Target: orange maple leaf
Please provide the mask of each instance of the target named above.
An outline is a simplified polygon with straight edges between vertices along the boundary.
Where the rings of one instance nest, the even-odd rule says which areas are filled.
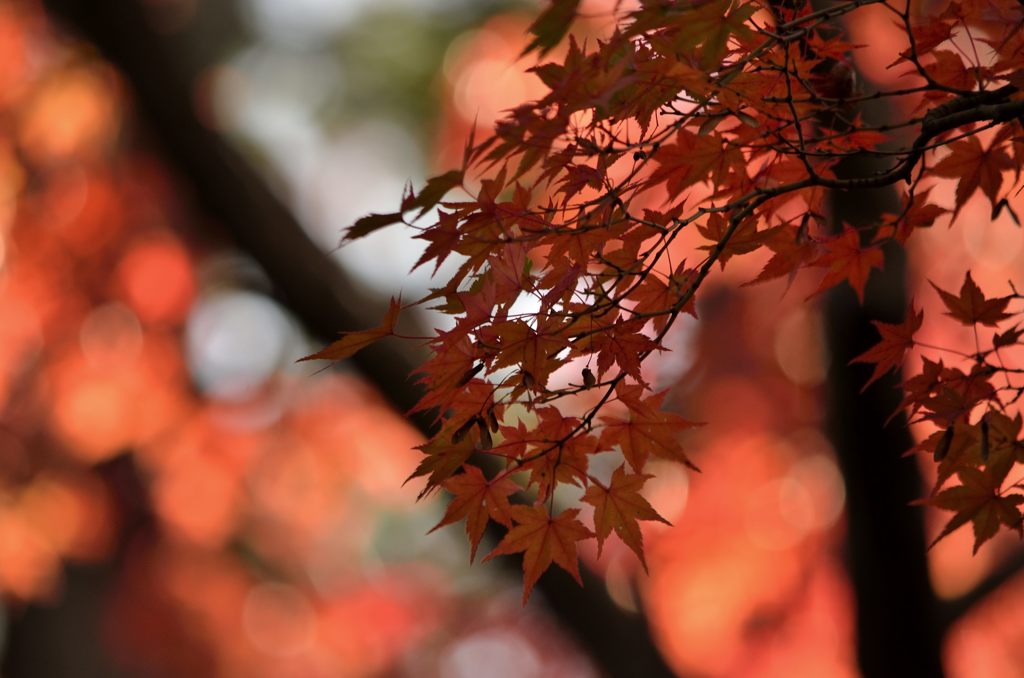
[[[445,525],[466,519],[466,532],[471,544],[471,563],[475,558],[477,550],[489,519],[512,528],[512,508],[507,497],[520,489],[516,483],[506,476],[488,480],[477,466],[465,464],[463,473],[449,478],[443,485],[453,496],[441,521],[429,531],[432,532]]]
[[[1010,296],[991,299],[986,299],[984,295],[973,280],[969,270],[966,275],[958,296],[952,294],[943,290],[933,283],[930,284],[939,294],[948,309],[948,315],[966,325],[971,326],[977,323],[993,327],[1011,315],[1004,312],[1011,298]]]
[[[577,542],[595,536],[593,532],[576,519],[580,509],[567,509],[554,518],[549,517],[547,509],[543,507],[512,506],[511,516],[517,524],[485,558],[485,562],[496,556],[523,552],[524,589],[523,604],[527,602],[534,585],[544,571],[554,562],[571,574],[578,583],[583,585],[578,568]]]
[[[381,325],[375,328],[367,330],[343,333],[342,337],[318,352],[299,359],[298,362],[309,360],[342,360],[351,356],[382,338],[393,334],[401,304],[400,300],[392,297],[388,310]]]
[[[875,368],[870,378],[861,389],[862,393],[874,382],[890,370],[899,369],[902,365],[906,351],[914,345],[913,335],[921,327],[923,320],[923,311],[915,311],[912,303],[910,311],[903,323],[886,323],[878,321],[872,321],[881,336],[881,341],[867,351],[851,360],[850,364],[859,362],[864,363],[875,363]]]
[[[621,465],[614,471],[608,488],[594,479],[581,500],[594,506],[595,510],[594,518],[598,543],[598,552],[600,557],[604,542],[613,529],[620,538],[638,557],[646,572],[647,566],[643,549],[643,539],[638,520],[659,521],[669,525],[671,524],[658,513],[640,493],[643,484],[653,476],[645,474],[628,474],[625,470],[625,465]]]

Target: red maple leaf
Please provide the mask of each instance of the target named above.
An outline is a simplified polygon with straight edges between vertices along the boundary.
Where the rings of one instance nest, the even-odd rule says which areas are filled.
[[[464,473],[448,478],[443,485],[453,496],[441,521],[430,530],[430,533],[445,525],[466,519],[466,532],[471,544],[471,563],[474,559],[489,519],[510,527],[512,526],[512,508],[507,497],[519,490],[518,485],[506,476],[491,480],[487,479],[478,467],[466,463]]]
[[[949,146],[950,154],[938,163],[932,170],[939,176],[958,179],[955,204],[957,213],[979,187],[994,206],[997,201],[999,190],[1003,181],[1003,171],[1014,168],[1013,162],[1003,148],[993,148],[983,149],[980,141],[975,135],[962,140],[953,142]]]
[[[846,280],[856,293],[859,300],[863,303],[864,289],[871,270],[875,268],[882,269],[884,258],[881,248],[875,245],[861,246],[859,232],[847,225],[842,234],[824,244],[825,252],[810,263],[816,266],[828,266],[829,269],[815,294],[822,292]]]
[[[475,446],[469,438],[464,438],[457,442],[453,442],[450,435],[446,434],[435,437],[430,441],[418,447],[426,456],[418,465],[411,475],[406,479],[406,483],[415,478],[429,475],[426,485],[420,493],[419,498],[425,497],[434,491],[449,478],[458,471],[475,451]]]
[[[401,304],[400,299],[391,298],[388,310],[381,325],[368,330],[349,332],[343,333],[342,337],[320,351],[299,359],[299,362],[309,360],[342,360],[351,356],[382,338],[393,334]]]
[[[973,552],[977,553],[980,546],[993,537],[1001,524],[1021,532],[1022,515],[1018,507],[1024,500],[1024,495],[1018,494],[1000,495],[998,484],[990,474],[971,467],[964,467],[957,472],[963,485],[948,488],[934,496],[917,502],[956,512],[933,542],[932,546],[961,526],[971,521],[975,537]]]
[[[688,421],[678,415],[660,410],[664,392],[641,399],[642,387],[621,385],[616,389],[620,399],[629,409],[629,419],[611,416],[600,417],[604,425],[599,445],[603,449],[608,449],[615,445],[619,446],[625,459],[633,470],[640,473],[650,455],[680,462],[695,470],[699,470],[686,456],[678,439],[678,432],[701,424]]]
[[[973,280],[968,270],[958,296],[952,294],[943,290],[933,283],[930,284],[939,294],[948,309],[947,315],[951,316],[965,325],[972,326],[979,323],[988,326],[995,326],[1001,321],[1011,316],[1004,311],[1012,297],[1008,296],[991,299],[987,299]]]
[[[813,259],[817,249],[817,244],[806,236],[806,227],[792,225],[788,226],[784,225],[764,231],[763,243],[774,253],[755,279],[744,283],[744,287],[784,276],[788,276],[791,285],[797,271]]]
[[[539,500],[547,499],[556,483],[572,483],[583,487],[586,483],[589,463],[588,456],[598,450],[598,441],[593,435],[581,430],[581,421],[575,417],[564,417],[556,407],[545,407],[537,411],[540,419],[533,434],[534,449],[530,454],[540,455],[531,461],[522,464],[521,469],[530,472],[528,485],[537,484]]]
[[[631,376],[639,382],[643,382],[640,370],[640,359],[642,355],[659,347],[652,339],[638,332],[645,323],[643,318],[629,321],[619,322],[596,334],[590,343],[591,349],[598,353],[597,366],[598,376],[601,377],[615,362],[622,371]]]
[[[512,519],[517,523],[485,558],[485,562],[496,556],[523,552],[524,589],[523,604],[527,602],[534,585],[544,571],[554,562],[572,575],[576,581],[582,585],[578,567],[577,542],[593,537],[594,533],[576,519],[580,509],[567,509],[554,518],[550,517],[546,508],[542,507],[513,506],[511,512]]]
[[[850,363],[875,363],[875,368],[870,378],[862,388],[862,392],[867,389],[870,385],[890,370],[899,369],[902,365],[906,351],[914,345],[913,335],[921,327],[923,320],[923,311],[915,311],[912,303],[909,312],[903,323],[886,323],[878,321],[872,321],[881,336],[881,341],[869,350],[851,360]]]
[[[625,470],[625,466],[619,466],[614,472],[607,487],[594,479],[581,500],[596,507],[594,517],[599,554],[600,555],[605,540],[613,530],[628,547],[634,551],[646,571],[647,565],[644,555],[642,534],[637,520],[659,521],[667,524],[671,524],[657,513],[645,498],[640,493],[642,485],[653,476],[642,474],[628,474]]]
[[[678,304],[683,295],[691,293],[690,297],[681,310],[697,318],[695,300],[690,289],[690,282],[694,273],[692,269],[686,269],[683,261],[669,278],[667,282],[663,282],[658,276],[651,273],[628,297],[637,302],[632,311],[638,316],[653,316],[653,326],[656,332],[660,332],[667,325],[670,313]]]
[[[507,321],[493,325],[485,332],[481,332],[482,338],[489,346],[497,346],[500,351],[492,367],[497,368],[519,365],[521,369],[538,387],[544,387],[551,373],[565,361],[556,357],[559,352],[568,346],[568,340],[560,333],[564,328],[564,323],[555,317],[540,322],[537,331],[521,320]]]
[[[714,244],[701,246],[700,249],[719,251],[719,265],[723,270],[727,262],[732,256],[745,254],[756,250],[762,245],[769,231],[757,231],[757,219],[748,218],[741,221],[724,245],[718,250],[730,226],[730,221],[718,213],[713,213],[708,216],[706,225],[698,224],[697,229],[704,238],[711,240]]]
[[[904,244],[916,228],[930,228],[937,219],[951,212],[949,210],[927,202],[931,188],[916,193],[909,205],[908,204],[900,214],[883,214],[883,223],[875,240],[892,235],[899,243]]]
[[[675,143],[662,146],[654,157],[659,166],[651,178],[651,186],[664,182],[670,195],[679,196],[686,187],[705,181],[713,169],[721,165],[725,159],[722,147],[722,139],[714,135],[701,136],[680,127]]]

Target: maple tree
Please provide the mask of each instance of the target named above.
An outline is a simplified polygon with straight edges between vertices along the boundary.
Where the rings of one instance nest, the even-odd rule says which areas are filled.
[[[351,373],[298,377],[305,401],[274,428],[228,436],[201,383],[189,383],[179,341],[190,296],[206,282],[181,275],[204,261],[205,234],[228,233],[260,262],[280,299],[319,338],[333,336],[337,328],[375,328],[351,333],[335,348],[337,358],[366,343],[405,329],[394,320],[401,301],[387,306],[385,317],[356,320],[376,303],[360,293],[322,294],[337,283],[314,248],[293,248],[302,228],[262,198],[258,178],[209,171],[230,157],[206,123],[190,127],[190,82],[164,76],[163,37],[146,31],[133,0],[88,5],[80,22],[110,63],[42,32],[28,39],[42,71],[7,69],[2,129],[13,149],[0,172],[18,210],[4,235],[4,410],[16,438],[33,443],[11,455],[32,465],[4,466],[1,588],[12,612],[5,674],[34,675],[50,671],[46,656],[64,656],[60,633],[33,626],[39,609],[28,600],[51,594],[62,578],[68,601],[92,588],[75,564],[82,557],[101,559],[103,573],[116,573],[116,593],[94,600],[112,629],[118,663],[172,673],[305,674],[311,657],[331,670],[441,660],[479,627],[480,599],[449,601],[436,572],[426,578],[428,596],[408,598],[423,563],[392,569],[374,581],[352,582],[350,543],[364,534],[377,501],[413,496],[424,482],[446,490],[449,503],[432,521],[467,532],[473,556],[522,571],[536,606],[506,611],[509,624],[545,637],[548,648],[574,648],[539,620],[544,608],[577,639],[598,666],[610,675],[851,675],[857,658],[865,675],[940,675],[928,667],[940,649],[949,675],[1017,675],[1014,587],[1001,585],[1023,561],[1013,550],[1014,474],[1000,478],[1018,439],[1014,395],[1000,372],[987,377],[975,354],[1014,371],[1018,307],[1006,274],[975,256],[964,233],[1013,233],[1014,168],[1001,169],[996,203],[977,189],[958,206],[955,191],[962,170],[950,168],[914,192],[923,207],[898,218],[902,203],[871,223],[915,233],[908,241],[935,284],[920,283],[904,313],[875,315],[876,350],[836,351],[848,333],[829,310],[860,295],[841,280],[863,275],[864,302],[898,297],[871,260],[884,257],[883,276],[894,272],[892,241],[868,242],[868,225],[831,204],[809,218],[804,238],[751,217],[736,227],[715,266],[670,327],[670,309],[731,223],[716,212],[681,229],[657,266],[579,352],[525,313],[540,305],[522,293],[504,322],[482,334],[510,349],[471,375],[482,347],[475,332],[439,362],[415,399],[400,360],[417,342],[382,342],[352,357],[351,365],[402,411],[427,392],[437,404],[411,418],[422,432],[443,407],[457,412],[464,399],[486,399],[487,383],[515,374],[525,363],[546,374],[547,394],[529,387],[507,404],[497,431],[468,416],[452,433],[462,429],[458,453],[438,439],[422,450],[423,474],[402,490],[399,480],[417,465],[379,438],[399,430]],[[842,386],[859,403],[895,400],[879,407],[880,422],[901,399],[891,387],[908,359],[907,401],[888,432],[910,413],[923,454],[887,465],[908,447],[857,443],[853,453],[867,460],[868,481],[858,489],[849,454],[832,430],[830,446],[817,431],[827,407],[851,428],[866,428],[850,406],[825,404],[824,391]],[[951,537],[927,555],[931,571],[911,569],[930,539],[864,545],[859,520],[882,532],[906,514],[928,520],[927,534],[944,534],[933,518],[952,510]],[[196,195],[204,217],[183,221],[162,217],[152,243],[121,227],[138,202],[162,216],[178,214],[180,200],[163,175],[165,163]],[[590,422],[590,437],[502,477],[506,457],[540,452],[536,439],[562,437],[605,393],[611,378],[627,374]],[[430,203],[475,199],[479,176],[500,170],[481,162],[433,183],[405,213],[412,221]],[[690,195],[681,218],[712,189],[709,183],[665,175],[664,184],[628,200],[635,213],[669,213],[670,180]],[[330,591],[311,590],[303,584],[317,543],[345,553],[329,578],[350,584]],[[883,499],[898,468],[943,474],[942,486],[907,508],[910,497],[922,497],[917,483],[898,500]],[[498,26],[512,35],[515,53],[530,41],[525,20],[502,18],[469,35],[492,55]],[[573,203],[608,190],[587,182],[612,168],[576,161]],[[703,163],[702,138],[738,123],[727,117],[670,153],[673,168],[692,158]],[[582,2],[574,30],[581,46],[609,37],[594,23],[596,2]],[[878,578],[889,585],[881,609],[857,577],[859,560],[881,563]],[[458,269],[459,219],[448,220],[432,253]],[[833,368],[816,376],[790,371],[793,355],[833,352]],[[132,89],[132,107],[42,105],[77,91],[87,104]],[[1002,391],[1005,408],[986,401],[963,420],[954,413],[987,383]],[[38,14],[0,11],[0,33],[40,29]],[[481,321],[490,303],[469,280],[457,288],[466,311]],[[909,569],[937,605],[901,606]],[[526,249],[522,267],[543,278],[554,248]],[[160,156],[126,132],[142,123],[169,143]],[[629,274],[635,262],[613,237],[603,256]],[[931,648],[912,639],[921,619],[938,619]],[[840,98],[875,91],[814,76]],[[715,283],[776,281],[736,294]],[[800,304],[821,299],[827,337],[814,335],[820,311]],[[34,353],[24,347],[43,346],[28,375],[12,368]],[[9,416],[51,402],[53,417]],[[79,171],[86,173],[89,199],[78,213]],[[836,179],[871,175],[840,162]],[[436,204],[421,215],[426,224],[451,210]],[[679,362],[696,362],[681,386],[675,383]],[[894,669],[897,645],[913,662],[905,670]],[[141,328],[145,352],[133,357],[132,335]],[[851,656],[873,645],[881,664]],[[971,559],[970,539],[995,541]],[[717,30],[710,13],[698,17],[705,35]],[[516,252],[500,275],[515,283]],[[980,135],[978,157],[993,149],[992,136]],[[936,237],[965,242],[935,253]],[[459,125],[444,121],[440,134],[458,136]],[[394,214],[361,223],[370,233]],[[706,474],[691,476],[679,451]],[[53,294],[67,280],[81,294]],[[326,498],[344,501],[343,522]],[[447,548],[447,540],[431,537],[427,548]],[[613,266],[590,262],[584,276]],[[514,197],[514,187],[500,192],[497,203]],[[957,230],[944,225],[959,207]],[[557,390],[580,390],[545,402]],[[32,328],[45,315],[44,337]]]
[[[912,1],[854,0],[824,5],[784,2],[644,0],[631,7],[616,6],[615,27],[600,33],[577,15],[579,0],[554,0],[533,24],[527,53],[562,54],[531,69],[548,90],[544,96],[511,109],[482,142],[469,137],[460,168],[433,177],[420,192],[408,191],[398,212],[365,216],[345,233],[349,241],[400,222],[428,244],[418,264],[439,269],[451,256],[459,257],[453,274],[417,303],[453,316],[452,324],[427,341],[433,355],[417,372],[426,394],[413,411],[433,413],[439,426],[412,478],[427,476],[424,494],[446,487],[455,497],[441,525],[464,519],[474,555],[488,520],[509,528],[490,556],[524,552],[525,600],[538,576],[553,562],[576,575],[576,541],[616,534],[644,561],[639,521],[664,521],[642,496],[648,460],[655,456],[691,466],[679,434],[698,424],[665,410],[643,371],[681,314],[697,315],[696,296],[712,272],[738,257],[765,251],[766,264],[748,284],[819,274],[817,292],[848,284],[860,299],[891,248],[904,248],[917,231],[956,217],[979,190],[994,219],[1005,210],[1016,220],[1011,204],[1024,160],[1019,116],[1024,115],[1024,8],[1013,0],[952,0],[940,10]],[[925,317],[912,303],[901,324],[876,323],[882,342],[854,360],[876,365],[868,384],[920,354],[920,366],[910,362],[901,409],[937,429],[914,449],[934,455],[939,479],[924,503],[955,512],[939,539],[969,521],[975,527],[975,550],[1002,528],[1022,531],[1020,480],[1012,476],[1022,454],[1018,347],[1021,295],[1010,284],[1002,297],[981,291],[967,271],[959,294],[934,286],[951,319],[973,330],[974,351],[920,344],[914,338]],[[853,62],[865,46],[847,42],[842,23],[867,10],[880,12],[899,35],[889,63],[900,84],[892,86],[858,82]],[[880,188],[896,191],[899,206],[870,226],[833,222],[827,200],[833,192],[855,193]],[[395,332],[395,301],[382,328],[346,335],[313,358],[344,357],[366,342]],[[557,490],[572,485],[595,510],[589,528]],[[941,178],[958,180],[952,206],[936,201],[930,192]],[[851,177],[843,162],[873,157],[883,168]],[[593,462],[605,453],[620,459],[609,481]],[[876,120],[867,107],[882,101],[900,117]],[[526,506],[507,503],[518,490]],[[572,26],[594,34],[577,38]]]

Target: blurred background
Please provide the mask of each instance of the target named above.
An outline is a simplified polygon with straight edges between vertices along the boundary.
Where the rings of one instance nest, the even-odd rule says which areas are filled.
[[[857,676],[857,592],[849,581],[845,484],[835,453],[822,429],[829,360],[821,311],[804,301],[815,285],[768,285],[736,292],[736,283],[755,276],[764,260],[737,265],[707,294],[699,315],[669,336],[672,354],[652,369],[671,406],[710,425],[689,437],[689,453],[706,472],[696,477],[677,467],[658,468],[650,500],[675,525],[647,531],[649,577],[620,542],[582,555],[592,573],[584,590],[558,576],[521,608],[519,559],[470,566],[461,525],[426,534],[444,512],[442,500],[415,501],[420,486],[402,484],[417,462],[422,433],[398,414],[416,400],[406,378],[417,357],[410,346],[389,345],[336,370],[294,363],[344,330],[375,326],[392,293],[418,299],[430,287],[429,271],[408,272],[421,252],[409,232],[396,227],[339,250],[340,229],[370,211],[393,212],[405,187],[458,162],[473,123],[486,131],[505,109],[544,92],[520,55],[538,3],[470,0],[5,0],[0,5],[0,623],[3,676],[365,676],[512,677],[628,675],[731,676]],[[962,530],[928,552],[928,576],[940,603],[941,652],[948,676],[1020,676],[1024,666],[1023,584],[1012,576],[1022,564],[1016,540],[1001,538],[972,559],[969,532]],[[910,283],[921,304],[933,309],[923,276],[954,289],[969,264],[983,289],[1021,270],[1021,231],[1002,218],[989,228],[932,229],[914,256],[930,268]],[[583,3],[597,26],[615,2]],[[610,664],[609,653],[622,654],[637,673]],[[927,534],[936,535],[944,518],[928,514]]]

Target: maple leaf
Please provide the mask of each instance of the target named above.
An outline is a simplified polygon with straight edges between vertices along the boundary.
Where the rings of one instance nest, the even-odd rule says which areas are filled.
[[[720,165],[725,159],[722,147],[722,138],[712,135],[700,136],[680,127],[675,143],[662,146],[655,157],[660,166],[651,177],[651,186],[664,182],[670,195],[679,195],[685,188],[704,181],[713,168]]]
[[[704,72],[714,70],[726,52],[730,37],[748,37],[752,32],[744,23],[757,11],[753,4],[735,3],[731,0],[711,0],[706,2],[678,5],[682,11],[664,12],[664,22],[674,24],[674,44],[681,49],[701,48],[698,64]],[[658,17],[656,13],[651,19],[637,18],[629,28],[628,34],[635,34],[655,24]]]
[[[638,331],[645,323],[644,318],[616,323],[592,337],[590,344],[591,350],[598,352],[597,368],[599,377],[603,376],[613,363],[617,364],[622,371],[631,376],[639,382],[644,383],[641,373],[640,357],[645,353],[660,348],[656,342]]]
[[[402,221],[403,215],[402,211],[393,213],[379,214],[370,214],[360,218],[350,227],[347,229],[343,239],[349,241],[361,238],[385,227]]]
[[[482,419],[486,413],[495,409],[501,410],[502,405],[495,405],[494,400],[495,385],[488,381],[483,379],[472,378],[462,386],[453,390],[452,394],[447,403],[446,423],[450,426],[459,427],[469,421]],[[416,409],[420,409],[419,403]]]
[[[930,188],[915,194],[912,200],[900,214],[883,214],[882,226],[875,240],[892,235],[899,243],[904,244],[916,228],[930,228],[938,218],[950,212],[949,210],[927,202],[931,190]]]
[[[458,227],[459,221],[455,214],[438,210],[438,221],[434,226],[413,237],[426,240],[429,244],[420,258],[412,268],[414,270],[431,260],[435,260],[434,273],[436,274],[440,267],[451,253],[455,250],[460,238]]]
[[[714,251],[721,247],[719,254],[719,266],[724,270],[726,264],[732,256],[745,254],[756,250],[762,245],[768,232],[757,230],[757,219],[746,219],[741,222],[722,247],[722,244],[729,227],[729,220],[718,213],[711,213],[708,218],[706,225],[697,224],[697,229],[703,237],[715,244],[701,246],[701,249]]]
[[[403,484],[415,478],[429,475],[426,485],[417,498],[422,498],[429,495],[438,488],[448,479],[457,472],[476,450],[472,441],[468,437],[453,443],[451,437],[451,430],[417,447],[427,455],[412,473]]]
[[[993,484],[1001,484],[1017,461],[1019,449],[1017,443],[1022,424],[1020,413],[1013,419],[998,411],[987,411],[977,424],[958,422],[943,431],[936,432],[917,446],[920,450],[933,451],[938,464],[936,480],[932,494],[936,494],[948,479],[967,467],[978,468],[983,466]]]
[[[785,276],[789,278],[788,283],[791,285],[797,271],[813,259],[818,246],[806,236],[806,226],[783,226],[766,230],[763,234],[763,243],[774,253],[757,277],[742,286],[748,286]]]
[[[915,311],[912,303],[909,312],[903,323],[887,323],[879,321],[872,321],[881,336],[881,341],[869,350],[851,360],[850,363],[875,363],[875,367],[871,376],[861,389],[861,393],[887,372],[891,370],[897,370],[901,367],[907,350],[914,345],[913,335],[921,327],[923,320],[923,311]]]
[[[345,231],[342,241],[349,242],[366,236],[385,227],[402,221],[405,212],[419,207],[420,211],[416,218],[422,217],[426,212],[439,203],[446,193],[462,183],[463,173],[459,170],[454,170],[438,176],[430,178],[419,194],[414,194],[410,189],[402,203],[401,211],[392,213],[376,214],[367,215],[359,219]]]
[[[897,411],[901,411],[907,407],[911,407],[912,417],[920,409],[922,401],[931,395],[939,384],[941,375],[944,369],[942,361],[933,361],[926,356],[922,356],[922,367],[919,373],[912,376],[904,381],[902,385],[905,395]]]
[[[522,465],[521,470],[530,472],[528,485],[538,484],[538,500],[547,499],[556,483],[563,482],[584,486],[587,480],[588,456],[598,450],[598,440],[588,433],[579,431],[581,423],[577,417],[564,417],[555,406],[538,409],[539,421],[533,434],[534,444],[546,453]]]
[[[926,394],[918,400],[919,404],[932,412],[924,417],[941,425],[947,425],[959,419],[964,419],[981,402],[994,398],[997,393],[989,380],[993,373],[992,367],[976,363],[969,374],[955,368],[945,368],[936,383],[932,386],[930,394]]]
[[[962,485],[949,488],[932,497],[917,502],[956,512],[930,546],[932,546],[966,523],[972,522],[975,538],[973,552],[977,553],[980,546],[993,537],[1001,524],[1021,532],[1021,515],[1018,506],[1024,502],[1024,495],[1018,494],[1000,495],[998,485],[989,474],[967,466],[958,472]]]
[[[1024,168],[1024,144],[1017,121],[1024,62],[1019,2],[960,0],[922,23],[897,22],[910,48],[899,47],[916,84],[864,88],[862,99],[915,96],[900,120],[865,119],[849,51],[829,24],[864,4],[844,3],[827,16],[808,17],[806,4],[775,8],[777,34],[754,16],[763,6],[748,0],[644,0],[618,12],[619,26],[583,43],[570,36],[564,58],[531,69],[547,89],[542,97],[507,109],[488,142],[466,144],[462,169],[432,178],[418,194],[408,189],[398,211],[364,217],[348,232],[351,239],[440,206],[436,221],[419,233],[427,248],[417,265],[461,259],[454,274],[426,297],[454,321],[428,344],[435,354],[417,373],[425,392],[414,410],[436,410],[441,432],[422,448],[426,455],[414,475],[428,475],[427,491],[446,485],[456,495],[441,524],[465,518],[473,555],[490,519],[512,526],[500,550],[522,545],[528,592],[546,563],[524,533],[549,534],[553,521],[538,507],[517,520],[506,502],[514,486],[538,492],[540,506],[566,484],[582,488],[585,503],[594,504],[598,553],[613,530],[644,561],[639,521],[659,519],[640,494],[651,455],[689,464],[678,435],[695,424],[660,408],[665,394],[649,394],[642,369],[681,312],[694,313],[694,297],[717,261],[721,267],[738,255],[761,251],[771,256],[754,282],[795,276],[809,266],[825,269],[815,294],[846,281],[862,302],[872,269],[883,267],[887,247],[904,246],[913,231],[956,216],[979,189],[992,205],[992,220],[1010,206],[1003,175]],[[1018,446],[1020,394],[1014,369],[1000,350],[1021,343],[1020,324],[991,338],[991,349],[953,356],[963,364],[947,366],[922,354],[940,348],[914,344],[924,316],[914,306],[899,324],[876,322],[879,342],[850,362],[873,365],[864,389],[903,364],[910,348],[921,348],[922,369],[904,381],[903,411],[940,429],[914,448],[933,453],[939,478],[932,495],[957,508],[957,520],[974,522],[980,544],[1014,513],[997,489],[1024,456]],[[869,188],[892,190],[905,181],[901,208],[873,223],[832,231],[825,220],[830,194]],[[996,326],[1011,316],[1008,297],[986,299],[968,274],[957,297],[936,287],[950,316],[962,324]],[[582,3],[577,0],[551,0],[529,30],[527,52],[551,50],[565,37]],[[493,488],[482,472],[465,464],[473,450],[486,452],[518,471]],[[587,476],[595,453],[621,452],[622,463],[607,486]],[[888,157],[888,168],[858,173],[838,169],[844,158],[866,153]],[[955,204],[947,208],[929,203],[934,176],[956,178]],[[385,327],[344,336],[336,355],[393,330]],[[576,358],[580,384],[552,377]],[[472,197],[461,202],[443,201],[459,185]],[[940,492],[959,473],[966,491]],[[698,252],[696,269],[673,263],[694,258],[682,251]],[[987,473],[985,493],[968,473]],[[518,421],[503,421],[511,407]]]
[[[513,506],[511,512],[512,519],[517,523],[485,558],[485,562],[499,555],[507,555],[523,552],[524,590],[522,602],[526,604],[535,583],[553,562],[568,572],[582,586],[582,582],[578,567],[577,542],[596,536],[593,532],[582,524],[576,517],[580,509],[567,509],[554,518],[550,517],[546,508],[542,506]]]
[[[512,508],[507,497],[519,490],[519,486],[507,476],[500,476],[489,481],[478,467],[466,463],[464,473],[448,478],[443,485],[453,496],[441,521],[429,531],[433,532],[443,526],[465,519],[466,523],[465,529],[471,545],[471,563],[475,558],[476,552],[489,520],[493,520],[508,527],[512,527]]]
[[[978,427],[964,422],[955,422],[943,431],[938,431],[922,442],[919,446],[921,450],[933,452],[934,459],[938,464],[936,480],[931,494],[936,495],[945,483],[966,465],[978,465],[972,458],[977,455],[973,452],[978,449],[979,433]]]
[[[430,178],[422,190],[417,194],[409,193],[403,201],[402,206],[402,213],[416,208],[420,210],[417,218],[422,216],[428,211],[439,203],[449,191],[462,184],[465,174],[460,170],[452,170],[443,174]]]
[[[560,334],[565,325],[560,319],[552,317],[540,323],[537,330],[532,329],[528,324],[520,320],[507,321],[493,325],[485,332],[481,332],[481,339],[491,346],[497,346],[499,351],[493,367],[498,368],[519,365],[522,371],[540,388],[544,388],[551,373],[563,363],[564,359],[557,358],[558,353],[568,347],[568,340]]]
[[[931,21],[913,24],[911,28],[915,48],[919,53],[926,54],[951,37],[953,28],[947,23]],[[909,48],[901,53],[901,58],[907,59],[913,54]]]
[[[980,324],[993,327],[1011,315],[1004,311],[1012,297],[1008,296],[991,299],[987,299],[975,283],[968,270],[958,296],[952,294],[943,290],[932,282],[932,286],[938,293],[949,310],[946,314],[969,326]]]
[[[373,329],[343,333],[342,337],[316,353],[300,358],[297,362],[312,360],[342,360],[351,356],[382,338],[393,334],[401,304],[400,299],[392,298],[382,324]]]
[[[538,16],[528,29],[531,34],[535,36],[521,54],[525,55],[536,49],[542,57],[556,46],[567,33],[576,14],[580,0],[552,0],[551,5]]]
[[[980,436],[978,448],[978,459],[985,467],[986,473],[990,474],[995,482],[1002,483],[1017,462],[1020,451],[1018,439],[1024,421],[1019,411],[1013,419],[1000,411],[990,410],[984,414],[978,425]]]
[[[956,191],[956,214],[979,187],[994,206],[997,201],[999,192],[1003,179],[1003,171],[1014,168],[1013,162],[1003,148],[993,148],[983,149],[980,140],[974,135],[963,140],[952,142],[949,146],[950,154],[938,163],[932,170],[939,176],[958,179]]]
[[[1017,344],[1024,332],[1019,326],[1015,326],[1001,333],[995,334],[992,340],[993,348],[1000,348]]]
[[[454,332],[440,332],[437,338],[430,344],[435,347],[434,355],[415,370],[414,374],[419,375],[417,382],[428,387],[420,400],[410,412],[415,412],[436,409],[439,417],[446,413],[461,389],[484,369],[484,362],[478,359],[479,355],[477,349],[468,337]]]
[[[683,295],[689,292],[690,282],[694,272],[685,268],[685,262],[682,262],[666,283],[655,275],[649,275],[628,297],[637,302],[632,311],[638,316],[653,316],[653,326],[656,332],[660,332],[668,324],[670,311],[675,308]],[[695,300],[692,294],[681,310],[696,318],[697,316]]]
[[[645,400],[640,398],[641,386],[625,386],[620,384],[617,388],[617,394],[629,409],[629,419],[611,416],[601,416],[604,427],[600,437],[599,448],[608,449],[615,445],[619,446],[625,459],[634,471],[641,473],[651,453],[658,457],[680,462],[694,470],[700,471],[686,456],[678,439],[678,432],[701,424],[688,421],[678,415],[660,410],[665,392],[652,395]]]
[[[930,52],[935,62],[925,66],[925,70],[932,79],[948,86],[960,89],[969,89],[976,85],[976,79],[971,68],[966,68],[961,55],[951,50],[939,49]]]
[[[881,269],[884,259],[882,251],[878,246],[861,246],[859,231],[847,225],[842,234],[824,244],[825,252],[810,263],[815,266],[828,266],[829,269],[815,294],[820,293],[846,280],[857,295],[859,301],[863,303],[865,286],[871,270],[875,268]]]
[[[647,567],[643,549],[643,540],[638,520],[659,521],[669,525],[669,521],[660,516],[640,493],[644,483],[654,476],[643,474],[628,474],[625,470],[625,465],[621,465],[614,471],[608,487],[592,479],[592,483],[581,500],[596,507],[594,516],[599,556],[602,550],[604,542],[613,530],[628,547],[634,551],[646,571]]]

